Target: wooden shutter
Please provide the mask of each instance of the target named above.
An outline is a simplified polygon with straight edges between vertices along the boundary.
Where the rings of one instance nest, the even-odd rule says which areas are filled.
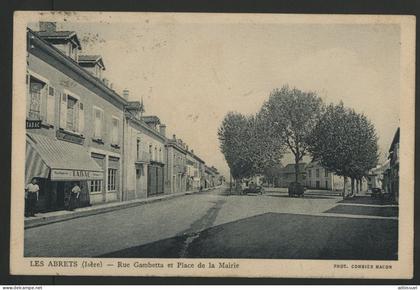
[[[55,90],[54,88],[50,86],[48,89],[47,96],[47,122],[50,124],[54,124],[55,110]]]
[[[84,132],[84,119],[85,115],[84,110],[84,106],[82,102],[79,102],[79,133],[83,134]]]
[[[60,127],[64,129],[66,128],[67,118],[67,94],[63,93],[62,95],[61,93],[60,104]]]
[[[48,122],[47,115],[47,110],[48,96],[49,86],[46,84],[45,84],[41,91],[40,102],[41,102],[40,113],[41,120],[46,121]]]

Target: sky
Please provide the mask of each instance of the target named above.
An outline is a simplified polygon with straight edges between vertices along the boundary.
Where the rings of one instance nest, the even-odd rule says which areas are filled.
[[[157,115],[167,126],[167,136],[174,134],[185,141],[209,166],[214,165],[228,178],[228,168],[223,155],[220,151],[217,130],[227,112],[234,111],[246,114],[252,114],[257,112],[272,90],[286,84],[305,91],[315,91],[326,103],[343,101],[345,105],[365,114],[375,126],[378,135],[382,161],[384,161],[395,131],[399,125],[400,91],[400,27],[394,24],[327,24],[249,23],[221,23],[198,21],[191,23],[164,22],[151,19],[139,14],[138,21],[127,23],[118,23],[106,21],[89,22],[65,21],[57,23],[59,29],[76,31],[81,42],[83,54],[101,54],[106,67],[104,75],[118,92],[129,88],[131,101],[144,99],[146,115]],[[292,163],[292,159],[287,154],[282,164]]]

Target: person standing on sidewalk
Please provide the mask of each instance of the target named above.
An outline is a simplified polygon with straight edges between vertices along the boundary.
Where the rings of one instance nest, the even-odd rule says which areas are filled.
[[[31,183],[28,184],[25,188],[25,217],[27,217],[31,216],[31,217],[35,216],[35,213],[37,202],[39,199],[39,186],[38,186],[36,178],[32,178]]]
[[[79,197],[81,190],[78,184],[75,182],[71,190],[69,204],[68,209],[69,211],[73,211],[77,206]]]

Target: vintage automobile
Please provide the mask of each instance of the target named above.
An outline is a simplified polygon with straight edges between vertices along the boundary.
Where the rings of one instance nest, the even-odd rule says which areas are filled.
[[[298,197],[302,197],[304,196],[305,188],[303,185],[297,182],[293,182],[289,184],[288,189],[288,193],[289,197],[294,197],[294,196]]]
[[[256,193],[261,195],[261,194],[265,193],[265,191],[263,187],[254,183],[250,183],[249,186],[244,188],[243,190],[243,194]]]
[[[374,198],[383,198],[384,196],[384,194],[381,188],[372,188],[371,191],[371,197]]]

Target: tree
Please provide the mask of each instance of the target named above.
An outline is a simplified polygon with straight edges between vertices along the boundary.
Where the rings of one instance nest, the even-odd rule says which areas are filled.
[[[378,139],[373,124],[362,114],[358,114],[353,110],[344,107],[343,102],[338,105],[330,104],[312,131],[308,149],[315,160],[319,160],[322,166],[340,176],[343,176],[346,184],[347,178],[351,178],[352,188],[352,195],[354,191],[354,181],[360,182],[361,178],[367,174],[368,170],[376,166],[378,159],[378,147],[377,143]],[[343,193],[345,192],[345,187]]]
[[[304,92],[295,88],[291,89],[287,86],[284,86],[280,89],[275,89],[270,95],[269,100],[264,103],[262,108],[260,114],[266,121],[266,123],[271,125],[274,129],[271,138],[279,140],[282,145],[289,149],[294,156],[295,164],[295,179],[298,183],[299,171],[299,163],[307,153],[308,147],[308,140],[314,127],[317,123],[322,113],[324,105],[321,99],[313,92]]]
[[[218,131],[218,135],[220,143],[220,148],[226,160],[231,171],[232,177],[236,180],[252,176],[258,173],[263,173],[264,169],[276,163],[280,162],[282,155],[281,147],[276,139],[270,138],[270,133],[271,127],[266,125],[260,115],[245,116],[239,113],[229,112],[225,117]]]

